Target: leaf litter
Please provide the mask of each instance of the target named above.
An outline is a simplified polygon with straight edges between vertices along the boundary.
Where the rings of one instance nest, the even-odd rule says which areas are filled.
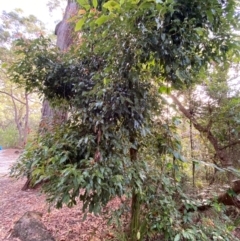
[[[42,213],[42,222],[53,235],[56,241],[101,241],[113,238],[113,227],[107,225],[107,219],[103,216],[96,216],[92,214],[88,214],[84,222],[83,220],[84,214],[81,210],[83,205],[80,202],[72,208],[64,207],[61,209],[51,208],[49,213],[49,205],[45,200],[45,196],[41,192],[39,188],[32,190],[22,191],[21,189],[27,180],[24,179],[17,180],[6,176],[0,176],[0,240],[5,241],[16,241],[19,239],[9,238],[10,234],[15,222],[21,218],[26,211],[36,211]],[[107,211],[115,209],[120,205],[121,201],[119,198],[115,198],[106,207]],[[0,155],[0,163],[2,158],[9,154],[6,152]],[[16,158],[15,156],[11,156],[11,158]]]

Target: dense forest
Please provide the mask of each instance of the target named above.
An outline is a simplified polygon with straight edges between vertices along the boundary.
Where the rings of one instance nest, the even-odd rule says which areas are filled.
[[[26,177],[27,181],[23,189],[33,188],[40,185],[48,202],[61,209],[65,204],[70,208],[82,201],[82,212],[99,215],[113,197],[120,197],[123,203],[109,216],[115,235],[109,239],[123,241],[150,240],[238,240],[233,231],[239,226],[240,192],[240,82],[238,74],[239,64],[239,0],[82,0],[68,1],[62,21],[56,25],[55,35],[49,34],[42,22],[32,15],[26,17],[19,10],[2,13],[0,31],[0,94],[2,103],[0,107],[0,143],[4,148],[19,147],[25,149],[11,171],[12,177]],[[59,2],[53,0],[49,6],[56,7]]]

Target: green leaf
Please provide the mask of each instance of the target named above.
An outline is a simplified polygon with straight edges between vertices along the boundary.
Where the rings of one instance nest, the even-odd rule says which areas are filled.
[[[194,29],[197,33],[199,36],[203,36],[204,34],[205,29],[203,28],[198,27]]]
[[[36,176],[40,174],[41,172],[41,170],[39,169],[34,169],[36,170],[32,171],[32,176]]]
[[[123,5],[125,2],[125,0],[120,0],[120,5]]]
[[[106,22],[108,21],[109,17],[109,15],[102,15],[94,22],[99,26],[100,26]]]
[[[111,0],[109,1],[104,4],[103,3],[103,7],[110,11],[112,11],[116,9],[120,9],[120,4],[118,2]]]
[[[67,157],[69,156],[65,155],[63,156],[62,156],[60,160],[60,164],[66,162],[66,160],[69,158]]]
[[[212,23],[214,20],[214,18],[211,10],[207,10],[206,12],[208,20]]]
[[[91,7],[89,4],[88,0],[77,0],[77,1],[81,7],[82,7],[87,10],[89,10]]]
[[[180,234],[177,234],[174,239],[174,241],[179,241],[180,239]]]
[[[67,204],[69,202],[70,198],[69,194],[67,192],[63,197],[63,198],[62,202]]]
[[[106,78],[104,78],[103,81],[104,85],[105,85],[109,84],[111,80]]]
[[[171,69],[171,66],[170,68],[167,64],[165,68],[166,69],[166,73],[170,73]]]
[[[89,4],[88,0],[77,0],[78,3],[82,6],[82,5],[86,5]]]
[[[77,31],[81,30],[85,22],[86,18],[87,17],[85,17],[81,19],[76,23],[75,30],[76,31]]]
[[[172,153],[177,160],[179,160],[180,155],[179,152],[175,151],[172,152],[174,153]]]
[[[2,68],[6,68],[8,66],[7,63],[3,63],[1,66]]]
[[[98,1],[97,0],[93,0],[93,7],[96,8],[97,8],[98,4]]]
[[[169,94],[171,90],[171,88],[167,86],[163,86],[165,85],[161,86],[158,90],[159,93],[164,94]]]
[[[178,69],[176,72],[177,77],[182,81],[184,80],[184,73]]]
[[[162,33],[161,36],[162,41],[165,41],[166,37],[166,34],[164,33]],[[159,27],[161,27],[160,25]]]

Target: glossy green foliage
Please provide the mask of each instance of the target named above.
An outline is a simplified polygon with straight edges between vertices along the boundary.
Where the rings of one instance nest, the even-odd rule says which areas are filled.
[[[109,52],[107,45],[114,52],[119,43],[131,56],[131,59],[125,60],[133,62],[139,67],[150,68],[151,75],[169,81],[176,88],[181,88],[185,83],[189,84],[194,82],[194,76],[211,61],[223,62],[234,41],[231,35],[233,29],[238,27],[238,15],[235,11],[236,1],[220,1],[215,0],[201,1],[193,0],[195,1],[143,1],[107,1],[103,5],[103,12],[96,17],[96,13],[90,10],[90,5],[86,9],[86,14],[81,16],[80,22],[82,30],[90,28],[100,33],[102,42],[104,45],[100,50]],[[98,47],[102,44],[98,42],[94,50],[98,52]],[[128,41],[129,37],[132,41]]]
[[[65,100],[68,105],[70,117],[66,123],[40,139],[33,148],[28,149],[23,156],[17,170],[22,174],[26,165],[34,183],[46,180],[43,187],[50,200],[60,206],[65,203],[71,206],[79,197],[84,203],[84,208],[97,213],[113,196],[125,194],[131,189],[140,197],[139,202],[144,201],[144,195],[151,195],[142,189],[149,173],[148,161],[154,163],[157,171],[161,172],[156,163],[162,161],[158,154],[166,154],[176,160],[183,160],[180,154],[180,142],[170,132],[168,124],[156,136],[151,134],[154,124],[154,118],[158,114],[162,126],[165,117],[160,106],[160,94],[169,92],[169,89],[180,88],[195,82],[195,75],[201,69],[206,68],[208,62],[217,58],[223,62],[230,42],[230,29],[234,24],[231,18],[224,18],[234,7],[230,2],[221,4],[217,0],[199,1],[160,1],[138,0],[104,1],[102,6],[100,2],[79,0],[83,10],[75,30],[81,30],[81,40],[67,53],[62,54],[44,44],[34,41],[27,45],[23,42],[19,42],[20,52],[23,58],[12,67],[13,79],[24,83],[30,89],[36,89],[52,102]],[[152,150],[150,159],[144,149],[150,138],[156,146]],[[173,199],[160,197],[160,204],[165,205]],[[166,212],[166,217],[160,221],[170,224],[165,220],[170,214],[171,204]],[[168,189],[165,195],[172,195],[174,189]],[[167,135],[171,136],[171,141],[164,140]],[[80,191],[81,187],[85,189],[81,195]],[[103,10],[100,13],[93,7]]]
[[[109,145],[109,151],[106,146],[104,148],[96,147],[95,132],[89,133],[89,129],[78,126],[73,126],[69,127],[69,123],[65,123],[67,124],[53,134],[49,133],[29,145],[21,158],[21,162],[15,166],[17,172],[23,175],[27,175],[31,174],[33,184],[38,182],[47,181],[43,186],[43,190],[47,193],[48,201],[55,203],[58,208],[65,204],[72,207],[79,199],[83,201],[83,210],[96,213],[101,211],[101,207],[107,204],[110,198],[123,195],[131,177],[131,172],[135,172],[133,168],[123,157],[122,151],[116,149],[113,154]],[[96,161],[96,148],[101,156]]]
[[[191,212],[190,210],[197,210],[198,206],[202,205],[201,201],[192,199],[182,192],[182,188],[179,182],[177,183],[167,174],[160,176],[157,170],[151,170],[147,179],[144,185],[144,195],[143,202],[145,207],[142,212],[144,219],[142,219],[142,228],[145,232],[145,237],[159,240],[175,240],[173,241],[188,240],[204,241],[213,240],[237,240],[227,229],[225,225],[220,222],[224,215],[222,208],[215,212],[216,216],[214,220],[209,219],[211,224],[210,226],[197,221],[196,215],[198,215],[199,220],[204,219],[205,214]],[[179,207],[185,206],[185,210],[181,210]]]
[[[32,40],[28,39],[20,39],[16,40],[15,45],[15,52],[19,58],[10,66],[8,71],[10,77],[12,81],[25,87],[29,91],[33,91],[37,89],[39,93],[42,93],[45,88],[44,83],[46,80],[46,76],[48,72],[52,71],[53,65],[57,64],[59,56],[57,49],[51,44],[51,40],[41,37]]]
[[[101,71],[106,67],[107,63],[86,48],[80,49],[79,58],[77,54],[73,57],[72,52],[64,55],[58,54],[58,50],[49,49],[48,40],[41,39],[26,43],[22,41],[18,41],[19,53],[24,56],[19,63],[12,66],[11,70],[15,81],[25,81],[25,85],[32,90],[37,90],[53,102],[59,99],[68,102],[70,118],[60,129],[55,129],[53,133],[41,137],[34,146],[29,147],[21,159],[21,164],[16,166],[15,171],[23,175],[31,175],[33,184],[44,180],[48,180],[43,187],[49,197],[49,201],[54,202],[59,208],[64,202],[70,206],[76,203],[76,199],[80,198],[84,204],[84,208],[92,212],[99,212],[102,206],[106,204],[114,196],[124,194],[129,186],[134,184],[140,189],[145,175],[138,175],[145,170],[140,163],[136,164],[130,161],[129,151],[131,148],[136,150],[140,147],[141,141],[149,132],[148,127],[150,109],[156,105],[154,95],[150,96],[149,92],[152,88],[150,83],[127,78],[121,75],[110,81],[105,77],[101,76]],[[87,191],[83,194],[78,193],[82,187]],[[42,54],[39,56],[38,48]]]

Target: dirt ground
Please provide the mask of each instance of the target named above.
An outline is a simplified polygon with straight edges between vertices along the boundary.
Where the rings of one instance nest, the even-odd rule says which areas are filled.
[[[97,217],[93,215],[89,214],[84,222],[82,221],[83,215],[81,211],[81,203],[70,209],[66,207],[59,210],[52,208],[49,213],[49,205],[45,202],[45,198],[39,189],[35,190],[22,191],[21,189],[23,186],[26,180],[16,180],[11,178],[7,175],[10,165],[15,162],[19,155],[19,150],[14,149],[0,150],[0,240],[5,241],[13,241],[14,239],[9,238],[14,223],[27,211],[37,211],[43,213],[42,220],[46,227],[50,230],[57,241],[101,241],[113,237],[113,233],[100,216]],[[111,209],[119,205],[120,200],[116,199],[110,203],[108,208]]]
[[[16,161],[20,154],[21,150],[17,149],[6,149],[4,150],[0,150],[0,177],[7,176],[5,175],[9,173],[9,169],[13,162],[14,163]]]

